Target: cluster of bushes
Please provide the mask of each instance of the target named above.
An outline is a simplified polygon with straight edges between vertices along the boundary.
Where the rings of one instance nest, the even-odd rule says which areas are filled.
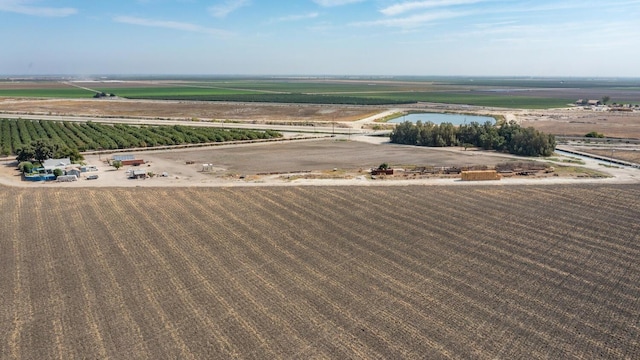
[[[69,153],[91,150],[108,149],[123,149],[135,147],[143,147],[211,142],[220,142],[242,140],[265,139],[283,136],[279,133],[271,130],[262,131],[235,129],[224,129],[207,127],[169,126],[149,126],[111,125],[89,122],[85,123],[45,121],[18,119],[1,119],[0,124],[0,154],[5,155],[17,154],[21,150],[27,150],[34,140],[48,139],[57,146],[62,155]]]
[[[590,133],[585,134],[585,137],[594,138],[605,138],[605,135],[601,133],[599,133],[595,131],[588,132]]]
[[[513,121],[496,125],[490,122],[482,124],[475,122],[457,127],[449,123],[443,123],[439,125],[429,122],[423,123],[419,121],[415,124],[407,121],[396,126],[390,136],[392,143],[439,147],[448,146],[474,146],[489,150],[506,151],[513,154],[528,156],[550,156],[555,149],[556,143],[554,136],[539,131],[531,127],[523,128]]]

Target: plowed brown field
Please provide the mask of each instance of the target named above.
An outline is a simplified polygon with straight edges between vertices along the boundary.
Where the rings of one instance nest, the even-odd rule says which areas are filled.
[[[283,358],[290,359],[325,358],[495,359],[640,358],[640,187],[636,185],[585,185],[581,186],[475,187],[330,187],[178,189],[0,189],[0,359],[118,358],[123,359]]]

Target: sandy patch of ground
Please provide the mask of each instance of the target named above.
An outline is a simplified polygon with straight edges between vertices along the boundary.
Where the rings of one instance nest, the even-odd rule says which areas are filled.
[[[532,126],[539,130],[557,135],[572,136],[583,136],[591,131],[595,131],[603,134],[608,137],[627,138],[635,138],[640,139],[640,112],[618,112],[585,110],[581,108],[568,109],[537,111],[529,111],[515,115],[518,121],[524,127]]]
[[[147,162],[140,166],[126,166],[118,170],[106,164],[104,156],[92,155],[86,157],[85,163],[98,166],[99,172],[85,173],[79,181],[68,183],[23,182],[14,164],[6,164],[0,167],[0,183],[13,186],[38,187],[73,187],[96,186],[112,187],[219,186],[355,185],[362,186],[437,185],[508,184],[554,184],[595,182],[640,182],[640,169],[605,168],[596,161],[587,161],[585,166],[614,175],[608,178],[590,178],[577,174],[551,175],[538,178],[522,177],[503,178],[499,181],[475,182],[461,182],[457,176],[425,176],[405,175],[400,171],[397,176],[389,176],[372,179],[367,170],[385,162],[398,169],[414,166],[432,166],[436,167],[486,165],[491,166],[509,161],[520,161],[524,159],[505,154],[491,152],[467,150],[460,148],[427,148],[385,144],[386,138],[361,137],[368,142],[330,139],[281,143],[223,146],[193,150],[151,151],[136,153],[137,157]],[[155,175],[144,179],[128,179],[128,171],[141,170]],[[87,180],[86,175],[99,175],[97,180]],[[559,161],[556,166],[566,165]]]
[[[328,122],[350,122],[373,115],[381,111],[380,107],[372,107],[333,105],[283,104],[210,102],[200,101],[165,101],[106,99],[27,99],[21,100],[8,99],[0,101],[0,111],[7,112],[17,112],[31,114],[81,116],[122,117],[173,118],[207,120],[225,120],[295,122],[313,121]]]

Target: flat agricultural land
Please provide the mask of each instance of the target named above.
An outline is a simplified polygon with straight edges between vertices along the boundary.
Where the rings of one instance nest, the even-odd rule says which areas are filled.
[[[0,358],[50,359],[85,358],[143,359],[262,358],[330,358],[483,359],[640,358],[640,222],[640,188],[636,185],[583,185],[579,186],[360,187],[180,188],[24,189],[0,187],[0,343]]]
[[[640,164],[640,149],[636,148],[627,149],[618,147],[618,148],[613,147],[614,151],[610,149],[604,148],[594,148],[582,147],[577,150],[587,153],[594,154],[606,157],[612,157],[612,158],[630,162]]]
[[[583,136],[588,133],[594,131],[604,134],[606,137],[621,138],[629,138],[640,139],[640,112],[628,112],[596,111],[586,110],[579,108],[561,109],[542,111],[536,110],[523,112],[517,115],[517,119],[521,125],[526,127],[531,126],[541,131],[557,135],[572,136]]]
[[[321,121],[327,122],[336,121],[352,121],[368,117],[382,111],[381,107],[368,107],[336,105],[231,103],[195,101],[144,101],[105,99],[69,100],[52,99],[48,100],[34,99],[23,99],[21,100],[0,100],[0,111],[17,112],[21,113],[75,116],[120,117],[143,117],[155,119],[172,118],[253,121],[298,122]]]
[[[241,174],[251,174],[271,172],[321,171],[335,168],[344,169],[356,169],[361,168],[365,170],[376,167],[385,162],[394,167],[400,167],[410,165],[440,167],[486,165],[491,166],[511,160],[514,157],[506,157],[492,152],[470,151],[465,152],[452,149],[439,149],[392,144],[372,144],[356,141],[338,141],[331,139],[283,143],[261,144],[215,148],[198,150],[184,150],[156,152],[147,157],[151,159],[170,161],[176,164],[183,164],[187,161],[194,161],[197,167],[204,163],[211,163],[232,173]]]
[[[127,98],[166,100],[205,100],[247,102],[307,103],[336,103],[365,105],[426,102],[493,107],[538,109],[563,107],[580,99],[599,99],[608,95],[612,102],[640,104],[640,81],[633,79],[608,80],[544,78],[535,79],[519,78],[466,78],[462,77],[446,78],[393,77],[387,78],[342,78],[338,77],[316,78],[271,78],[194,77],[188,78],[148,79],[117,78],[86,81],[51,81],[54,86],[45,81],[0,81],[0,96],[31,97],[74,97],[64,92],[74,87],[80,91],[75,97],[82,98],[93,96],[95,92],[103,92]],[[55,96],[57,90],[62,96]]]

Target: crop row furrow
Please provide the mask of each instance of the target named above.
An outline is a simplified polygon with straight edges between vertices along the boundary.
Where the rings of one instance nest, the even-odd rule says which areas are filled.
[[[203,287],[208,294],[215,295],[220,291],[219,286],[214,286],[212,275],[224,267],[212,266],[210,257],[201,255],[207,254],[206,248],[198,238],[197,234],[190,233],[189,229],[199,229],[191,225],[197,217],[193,216],[185,221],[174,221],[167,223],[174,231],[177,241],[170,242],[173,251],[181,255],[183,261],[188,264],[191,270],[191,275],[196,275],[196,283],[198,287]],[[230,310],[229,312],[238,323],[242,325],[245,331],[251,334],[255,341],[260,344],[263,352],[275,354],[269,347],[269,343],[265,337],[275,335],[258,331],[260,324],[252,322],[268,318],[268,314],[264,313],[251,317],[252,321],[241,315],[243,308],[223,297],[219,297],[222,307]],[[235,285],[235,290],[248,302],[256,309],[260,308],[253,295],[249,293],[245,287]],[[184,214],[189,214],[185,205],[187,199],[178,198],[174,209]],[[169,214],[165,213],[165,209],[161,207],[156,209],[164,218],[173,219]],[[228,284],[234,282],[234,277],[227,277],[224,282]],[[209,324],[210,330],[215,330],[215,324]],[[201,223],[202,226],[211,224]],[[269,296],[266,292],[262,296]]]
[[[187,253],[185,249],[191,247],[194,241],[189,237],[179,236],[184,222],[172,220],[173,216],[164,212],[161,206],[134,211],[139,219],[148,220],[143,222],[145,231],[154,235],[155,241],[148,243],[148,250],[153,253],[156,260],[156,267],[167,272],[166,279],[174,290],[176,299],[180,304],[180,309],[171,308],[171,315],[176,316],[183,311],[190,314],[191,326],[197,326],[200,332],[208,332],[213,339],[220,327],[215,322],[215,317],[209,315],[210,307],[217,312],[225,308],[232,316],[226,318],[226,330],[235,329],[232,333],[236,335],[232,340],[238,344],[246,345],[264,342],[248,322],[238,312],[234,304],[230,303],[222,297],[217,297],[218,304],[212,304],[208,302],[199,301],[200,288],[204,288],[208,294],[216,296],[217,291],[201,268],[196,264],[192,257],[198,257],[198,252]],[[193,337],[187,335],[192,328],[182,329],[184,339],[193,354],[199,351],[209,351],[201,348],[211,344],[192,343]],[[157,195],[152,193],[146,193],[149,199]],[[219,348],[225,345],[220,343],[215,346]],[[151,221],[151,219],[161,219],[161,221]],[[236,336],[240,333],[244,335],[240,338]],[[171,233],[167,233],[166,229],[171,229]]]
[[[445,278],[444,281],[448,281],[446,279],[451,276],[451,269],[447,269],[443,271],[442,275],[446,277]],[[434,216],[428,218],[432,219],[432,221],[439,221],[437,214],[434,214]],[[481,288],[476,288],[475,290],[482,293],[483,289]],[[442,223],[442,228],[447,228],[446,224]],[[380,199],[379,198],[379,196],[372,196],[372,198]],[[473,284],[466,284],[465,282],[465,285],[469,285],[473,288]],[[461,279],[455,279],[458,281],[464,281]],[[498,285],[499,283],[495,284]],[[369,205],[371,204],[366,204]],[[471,296],[473,295],[468,295]]]
[[[27,221],[31,216],[24,216],[28,210],[25,197],[28,195],[24,192],[21,192],[14,197],[15,204],[13,215],[10,223],[3,225],[13,230],[6,238],[11,239],[12,243],[13,267],[12,272],[13,280],[11,309],[13,317],[11,323],[11,333],[7,338],[9,353],[7,356],[15,359],[21,358],[22,350],[24,346],[23,342],[25,337],[24,330],[25,325],[33,320],[34,309],[29,291],[30,283],[26,272],[28,271],[28,254],[25,254],[25,248],[20,230],[28,226]]]
[[[247,223],[248,217],[240,214],[247,209],[241,208],[234,208],[233,204],[228,204],[230,213],[236,216],[234,223],[241,223],[249,234],[249,239],[264,240],[269,242],[273,248],[281,248],[286,258],[280,261],[266,263],[262,269],[266,272],[272,270],[289,276],[289,288],[297,288],[300,292],[300,298],[306,299],[312,311],[325,318],[328,322],[334,325],[328,328],[326,323],[320,325],[330,331],[331,337],[345,348],[349,348],[349,342],[340,335],[348,329],[344,327],[344,321],[350,319],[354,322],[358,321],[350,312],[343,314],[343,318],[338,318],[330,315],[340,309],[339,299],[348,298],[350,296],[336,296],[350,290],[343,284],[337,283],[328,273],[316,269],[321,268],[327,269],[329,265],[320,265],[316,263],[311,268],[307,260],[314,259],[323,263],[330,260],[312,253],[307,254],[304,244],[299,243],[295,246],[281,246],[285,244],[279,242],[284,240],[295,241],[295,236],[278,235],[274,236],[266,236],[255,228],[265,231],[268,229],[291,228],[291,226],[274,226],[272,219],[261,223]],[[371,349],[363,348],[361,356],[371,357],[372,356],[382,356]],[[314,287],[308,288],[312,284],[322,285],[318,290]],[[336,332],[336,328],[342,328],[343,331]],[[261,213],[272,214],[263,210]],[[313,291],[313,296],[308,292]],[[257,210],[251,209],[252,213]]]
[[[374,196],[374,198],[378,199],[381,197],[377,196]],[[475,221],[472,220],[472,222],[476,223],[475,222]],[[444,227],[444,224],[443,225]]]
[[[171,316],[163,306],[164,296],[176,296],[165,291],[157,278],[169,276],[162,267],[157,267],[155,259],[149,257],[153,250],[148,243],[150,237],[156,234],[144,233],[142,228],[138,226],[139,220],[132,217],[129,211],[129,206],[135,206],[137,201],[126,203],[122,192],[102,192],[92,191],[90,197],[95,200],[90,202],[90,211],[87,217],[93,219],[94,231],[104,234],[108,234],[109,240],[113,242],[117,250],[111,251],[114,258],[123,258],[119,263],[118,283],[126,285],[133,291],[127,297],[129,305],[136,306],[142,314],[131,313],[140,328],[142,337],[147,344],[135,344],[134,346],[146,347],[155,356],[170,356],[188,359],[193,358],[183,339],[179,334],[180,328],[188,325],[184,324],[185,318],[177,320]],[[166,335],[170,338],[171,342],[167,341]],[[113,219],[119,219],[114,224]]]
[[[386,302],[394,303],[401,308],[412,307],[412,311],[419,319],[423,311],[416,303],[416,296],[423,296],[414,285],[406,285],[397,280],[401,277],[418,281],[425,280],[423,272],[412,272],[408,274],[403,274],[403,269],[399,264],[404,262],[396,260],[391,261],[385,257],[378,257],[374,248],[360,245],[371,234],[383,234],[369,223],[365,231],[344,238],[351,239],[350,246],[363,251],[369,251],[369,253],[364,252],[367,258],[374,256],[369,262],[355,264],[352,268],[362,272],[363,276],[367,275],[382,282],[381,289],[390,289],[391,293],[381,292],[374,293],[378,297],[386,298]],[[327,214],[331,211],[320,204],[324,211],[319,215],[328,218],[342,219],[334,224],[331,232],[345,231],[352,226],[357,228],[357,224],[346,223],[346,218],[337,214]],[[443,326],[438,334],[431,334],[432,338],[444,337],[440,341],[447,338],[446,333],[443,329],[452,326],[451,318],[443,318]],[[419,338],[423,338],[425,343],[429,343],[429,339],[424,339],[425,328],[419,331],[413,330]],[[317,199],[321,198],[329,203],[333,203],[337,201],[327,199],[326,194],[313,197]],[[396,241],[385,236],[380,236],[383,240],[390,241],[387,246]],[[339,264],[349,270],[351,264]],[[438,287],[433,282],[429,288],[431,291],[431,286]],[[303,211],[301,206],[295,212]],[[370,303],[375,303],[374,299],[369,299]],[[291,203],[286,206],[296,206]],[[314,216],[309,213],[305,216]],[[444,349],[442,355],[446,353]],[[392,292],[396,294],[391,296]]]
[[[364,292],[360,292],[354,291],[353,287],[357,287],[359,285],[353,282],[351,287],[346,283],[336,281],[334,276],[332,276],[332,271],[326,272],[332,267],[330,258],[321,257],[315,256],[315,258],[326,259],[329,263],[323,266],[315,266],[310,269],[311,275],[316,277],[315,281],[323,284],[323,286],[331,286],[324,292],[320,293],[322,297],[331,303],[333,307],[340,307],[335,301],[339,299],[345,299],[340,301],[349,300],[350,302],[355,301],[364,304],[366,299],[363,296]],[[350,310],[345,316],[355,319],[363,319],[365,317],[357,312],[352,314]],[[279,238],[288,238],[286,237],[296,238],[295,234],[284,234]],[[291,261],[295,261],[301,258],[295,254],[291,254]],[[273,214],[274,212],[267,208],[260,210],[266,213]],[[260,207],[262,202],[258,201],[255,206]],[[385,347],[389,346],[393,348],[394,344],[385,344]],[[373,324],[368,324],[367,328],[373,328]],[[379,347],[376,351],[387,351]],[[270,222],[277,222],[270,216]],[[285,229],[291,229],[291,227],[281,226]],[[348,307],[354,311],[358,308]],[[251,195],[255,198],[255,193]],[[372,336],[368,332],[367,336]],[[379,341],[377,342],[381,345]]]
[[[98,294],[98,298],[101,302],[100,309],[104,309],[101,313],[106,320],[107,326],[107,333],[111,334],[115,329],[124,336],[116,338],[115,347],[121,349],[129,349],[142,357],[148,356],[148,350],[143,343],[143,339],[139,325],[134,321],[130,307],[126,306],[124,291],[115,273],[120,264],[114,263],[115,259],[112,255],[115,246],[112,242],[98,241],[104,236],[99,232],[90,231],[86,226],[90,221],[91,217],[85,217],[85,212],[79,207],[71,207],[64,213],[52,208],[49,217],[59,223],[67,223],[67,229],[64,233],[65,238],[69,239],[63,243],[77,248],[79,255],[98,266],[89,273]],[[57,203],[64,203],[64,193],[59,192],[51,198]],[[87,199],[95,199],[96,190],[88,190]],[[83,239],[82,243],[74,243],[72,239]]]

